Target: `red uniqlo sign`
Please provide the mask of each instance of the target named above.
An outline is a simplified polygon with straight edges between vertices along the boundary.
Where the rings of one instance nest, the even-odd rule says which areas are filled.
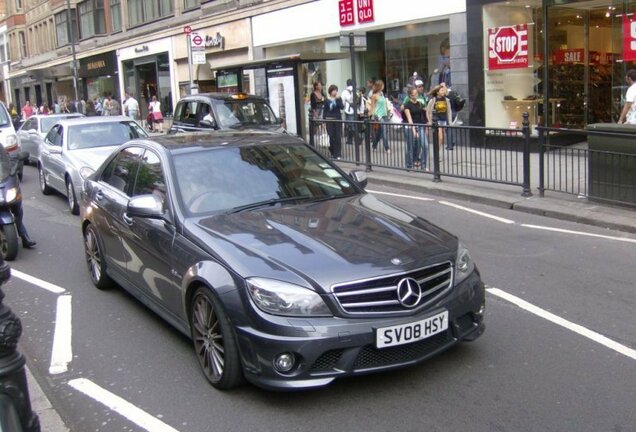
[[[345,26],[349,26],[355,24],[354,0],[339,0],[339,8],[340,26],[344,27]]]
[[[636,20],[633,14],[624,14],[623,17],[623,61],[632,61],[636,60]]]
[[[488,29],[488,66],[489,70],[507,69],[528,67],[528,34],[527,25],[515,25]]]
[[[373,0],[357,0],[358,12],[358,22],[362,24],[363,23],[374,22],[374,13]]]

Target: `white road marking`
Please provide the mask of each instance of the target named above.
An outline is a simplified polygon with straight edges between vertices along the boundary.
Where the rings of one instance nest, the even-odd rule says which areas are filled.
[[[544,230],[577,235],[593,237],[606,239],[625,242],[636,243],[636,239],[618,237],[614,236],[609,236],[598,234],[576,231],[569,230],[549,227],[533,225],[529,224],[521,224],[522,228],[523,227],[535,229]]]
[[[65,289],[53,284],[40,279],[21,272],[12,268],[11,271],[11,275],[51,292],[57,294],[62,294],[66,292]]]
[[[68,365],[72,360],[72,310],[71,295],[60,295],[57,300],[57,304],[56,319],[51,357],[51,363],[49,369],[49,374],[59,374],[68,371]]]
[[[83,393],[121,415],[145,430],[153,432],[178,432],[177,430],[168,425],[122,398],[108,391],[87,379],[81,378],[67,382],[70,386]]]
[[[435,199],[431,198],[418,197],[416,196],[400,194],[385,192],[371,190],[367,190],[367,192],[375,194],[384,195],[394,196],[403,198],[407,198],[416,200],[425,201],[435,201]]]
[[[445,201],[439,201],[439,203],[445,205],[449,206],[468,212],[475,214],[501,222],[507,224],[514,224],[515,222],[511,220],[500,217],[487,213],[479,211]]]
[[[491,294],[510,302],[527,311],[576,333],[628,357],[636,360],[636,350],[620,344],[600,334],[558,316],[534,305],[520,298],[496,288],[488,287],[487,291]]]

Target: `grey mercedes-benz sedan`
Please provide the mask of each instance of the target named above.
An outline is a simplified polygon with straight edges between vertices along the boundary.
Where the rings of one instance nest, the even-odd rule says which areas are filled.
[[[213,386],[225,390],[246,380],[269,389],[293,389],[323,386],[339,377],[370,373],[413,365],[462,341],[472,341],[484,332],[485,291],[480,275],[466,247],[451,234],[421,218],[365,193],[366,174],[358,171],[346,174],[298,138],[274,133],[219,132],[133,140],[117,149],[85,182],[80,209],[88,270],[94,284],[101,290],[117,283],[190,338],[205,377]]]

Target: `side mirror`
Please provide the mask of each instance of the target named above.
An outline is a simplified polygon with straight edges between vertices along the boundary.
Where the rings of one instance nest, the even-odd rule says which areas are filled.
[[[368,183],[367,173],[363,171],[355,170],[357,171],[352,171],[350,174],[351,178],[363,189],[365,189]]]
[[[134,217],[161,219],[164,215],[164,210],[163,201],[155,195],[151,194],[147,194],[134,197],[130,199],[127,205],[126,212],[129,217]]]
[[[62,154],[62,148],[61,146],[57,146],[50,143],[49,142],[50,147],[49,148],[49,153],[52,154]]]

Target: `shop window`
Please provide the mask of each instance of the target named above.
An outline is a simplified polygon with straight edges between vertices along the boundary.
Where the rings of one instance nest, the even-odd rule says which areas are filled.
[[[122,30],[121,13],[121,0],[110,0],[111,28],[113,32],[117,32]]]
[[[134,26],[155,20],[172,14],[173,10],[173,4],[171,0],[128,0],[128,6],[129,22],[131,26]]]
[[[85,39],[98,34],[105,34],[105,27],[104,4],[103,0],[88,0],[77,5],[80,21],[81,38]]]

